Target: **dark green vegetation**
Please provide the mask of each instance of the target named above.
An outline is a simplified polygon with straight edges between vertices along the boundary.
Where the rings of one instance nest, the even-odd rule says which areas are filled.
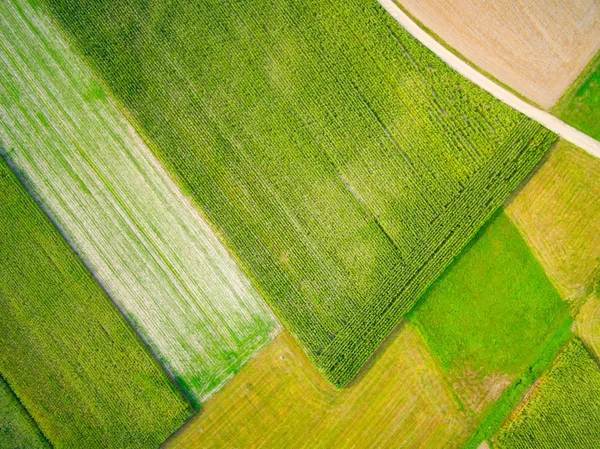
[[[37,425],[19,401],[3,378],[0,375],[0,449],[46,449],[51,447],[39,429]]]
[[[450,267],[430,289],[408,318],[417,325],[432,352],[439,360],[443,369],[456,375],[468,367],[482,377],[497,374],[518,375],[532,359],[548,338],[553,335],[570,314],[568,304],[561,299],[533,254],[515,227],[504,212],[500,210]]]
[[[600,369],[579,340],[573,339],[560,352],[549,371],[541,377],[524,401],[513,414],[512,418],[503,427],[493,440],[495,449],[588,449],[600,447]]]
[[[336,386],[346,385],[398,321],[540,159],[555,136],[489,96],[451,70],[404,31],[374,0],[312,0],[232,2],[211,1],[166,3],[131,0],[80,1],[44,0],[83,54],[138,123],[157,154],[222,235],[259,290],[299,340],[311,358]]]
[[[553,113],[567,123],[594,138],[600,141],[600,52],[590,63],[586,69],[561,99],[553,109]]]
[[[187,418],[189,407],[122,316],[19,182],[4,162],[0,160],[0,313],[0,372],[53,446],[57,448],[155,448]]]

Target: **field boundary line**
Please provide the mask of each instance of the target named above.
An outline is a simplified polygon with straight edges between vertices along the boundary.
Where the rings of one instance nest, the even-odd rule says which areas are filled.
[[[393,0],[377,0],[382,7],[410,34],[457,72],[507,105],[536,121],[559,136],[584,150],[595,157],[600,158],[600,142],[574,128],[547,112],[533,106],[526,102],[496,83],[464,61],[446,48],[427,32],[423,29],[395,4]]]

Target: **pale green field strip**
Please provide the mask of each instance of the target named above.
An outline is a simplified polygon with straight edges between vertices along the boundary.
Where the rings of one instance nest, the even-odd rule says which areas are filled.
[[[19,401],[10,387],[0,375],[0,449],[50,449],[50,445],[31,416]]]
[[[150,449],[157,446],[183,423],[190,413],[190,406],[137,335],[47,217],[0,157],[0,301],[0,373],[54,448],[113,449]]]
[[[237,371],[254,353],[271,339],[278,326],[269,309],[203,219],[156,161],[147,147],[84,65],[71,51],[59,31],[42,11],[31,7],[26,0],[6,0],[0,6],[0,118],[4,125],[0,135],[9,162],[32,191],[112,298],[128,317],[194,402],[204,399]]]

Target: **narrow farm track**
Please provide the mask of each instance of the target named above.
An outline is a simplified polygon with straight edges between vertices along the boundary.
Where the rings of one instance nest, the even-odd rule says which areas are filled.
[[[568,125],[554,116],[529,104],[494,82],[472,67],[467,63],[447,49],[421,28],[391,0],[377,0],[381,5],[402,27],[456,71],[469,80],[488,92],[502,102],[538,122],[564,139],[579,147],[594,156],[600,158],[600,142]]]

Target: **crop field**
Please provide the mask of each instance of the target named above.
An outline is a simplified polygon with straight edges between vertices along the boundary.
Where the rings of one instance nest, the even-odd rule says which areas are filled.
[[[600,48],[600,4],[595,0],[528,0],[516,2],[511,0],[490,1],[486,0],[396,0],[396,2],[438,36],[444,42],[476,66],[527,98],[545,108],[551,108],[575,80]]]
[[[547,159],[508,203],[506,209],[507,213],[519,229],[563,298],[570,302],[575,312],[587,298],[600,277],[600,161],[567,142],[560,140]]]
[[[549,371],[543,375],[493,440],[495,449],[588,449],[597,447],[600,440],[600,369],[579,340],[573,339],[561,351]]]
[[[185,421],[191,411],[187,403],[126,321],[4,162],[0,159],[0,285],[0,372],[54,448],[134,448],[147,449],[159,444]]]
[[[351,0],[341,3],[327,0],[230,2],[142,3],[123,0],[85,2],[43,0],[70,36],[70,42],[89,62],[123,106],[129,110],[135,125],[154,143],[151,148],[214,225],[257,288],[328,379],[337,386],[345,386],[413,304],[545,153],[555,136],[467,82],[406,33],[374,0]]]
[[[553,113],[572,126],[584,132],[597,140],[600,140],[600,53],[598,53],[582,75],[582,79],[578,79],[574,84],[553,109]]]
[[[164,449],[200,449],[234,447],[249,449],[282,447],[299,448],[378,448],[391,447],[435,449],[460,447],[469,424],[434,361],[427,351],[418,332],[409,325],[405,325],[397,333],[372,367],[358,382],[343,390],[336,390],[323,379],[288,332],[283,332],[221,390],[205,404],[201,413],[195,417],[164,445]]]
[[[409,319],[421,332],[429,348],[448,377],[462,403],[476,416],[480,416],[499,398],[502,393],[535,359],[538,352],[553,335],[570,322],[568,304],[562,300],[516,228],[502,210],[489,222],[443,275],[439,278],[409,315]]]
[[[10,387],[0,375],[0,449],[51,449],[50,445],[41,432],[36,424],[14,394]]]
[[[243,363],[271,339],[278,326],[269,309],[205,221],[156,160],[149,149],[83,63],[71,50],[58,29],[48,16],[25,0],[7,0],[0,3],[0,119],[0,145],[7,160],[53,218],[102,285],[135,326],[195,405],[240,369]]]

